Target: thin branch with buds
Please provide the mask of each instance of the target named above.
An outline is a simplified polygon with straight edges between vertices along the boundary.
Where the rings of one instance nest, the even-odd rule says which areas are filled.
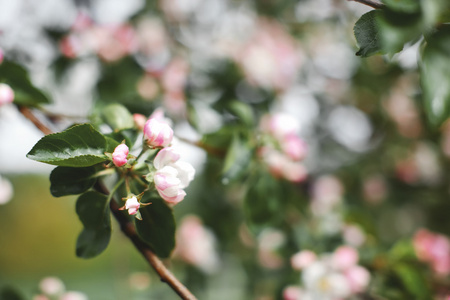
[[[348,1],[352,1],[360,3],[371,7],[376,9],[380,9],[384,8],[384,4],[381,3],[381,2],[374,0],[346,0]]]
[[[197,298],[172,274],[154,252],[150,249],[148,245],[143,242],[138,235],[134,226],[124,214],[119,210],[119,206],[115,200],[111,198],[110,207],[112,213],[119,224],[122,231],[131,241],[135,247],[143,256],[160,277],[162,282],[167,283],[183,300],[196,300]],[[51,129],[44,125],[33,113],[28,107],[19,107],[19,111],[37,127],[40,131],[46,135],[53,133]],[[109,195],[109,191],[103,183],[99,182],[98,183],[95,188],[99,191]]]

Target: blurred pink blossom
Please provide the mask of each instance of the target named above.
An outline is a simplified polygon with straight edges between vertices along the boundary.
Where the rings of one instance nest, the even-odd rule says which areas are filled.
[[[302,299],[303,291],[300,287],[294,286],[289,286],[283,289],[283,300],[300,300]]]
[[[359,257],[358,253],[353,247],[347,246],[341,246],[335,250],[332,256],[332,261],[333,267],[339,270],[345,270],[350,268],[356,265],[359,259]]]
[[[4,57],[4,53],[1,47],[0,50],[0,65],[3,61]]]
[[[317,255],[313,252],[309,250],[302,250],[291,257],[291,265],[293,269],[298,270],[304,269],[314,262],[317,258]]]
[[[146,122],[147,120],[146,116],[145,116],[141,114],[136,113],[132,115],[134,116],[133,117],[134,123],[138,129],[143,130]]]
[[[235,53],[235,59],[241,66],[245,75],[250,83],[268,89],[284,90],[294,82],[300,65],[300,58],[298,49],[295,40],[285,30],[280,23],[275,21],[261,18],[259,19],[254,33],[244,46]]]
[[[14,99],[14,92],[12,88],[7,84],[3,83],[0,83],[0,106],[4,104],[12,103]]]
[[[413,243],[416,254],[419,259],[430,264],[433,270],[438,274],[446,276],[446,275],[450,274],[450,242],[449,238],[443,235],[434,233],[425,229],[421,229],[416,232],[413,238]]]
[[[45,294],[49,296],[53,296],[62,294],[65,290],[65,288],[64,284],[59,278],[55,277],[47,277],[43,279],[42,279],[39,285],[40,290]]]
[[[220,261],[216,249],[216,241],[214,235],[209,229],[205,228],[201,221],[197,216],[190,215],[183,218],[176,234],[177,244],[174,254],[177,257],[207,273],[212,273],[217,271],[220,265]]]

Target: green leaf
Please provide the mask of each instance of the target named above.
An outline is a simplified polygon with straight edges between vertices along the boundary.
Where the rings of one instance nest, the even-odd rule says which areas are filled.
[[[402,50],[405,44],[416,42],[422,35],[426,28],[422,18],[421,12],[405,13],[390,10],[386,8],[376,13],[376,19],[377,25],[379,32],[379,41],[384,53],[394,54]]]
[[[234,179],[237,177],[247,168],[251,158],[251,150],[248,146],[246,142],[239,137],[239,134],[236,133],[234,136],[230,146],[228,149],[223,168],[222,172],[223,174],[223,178],[230,179]]]
[[[22,300],[26,299],[19,291],[12,287],[8,286],[7,287],[3,287],[0,291],[0,300]]]
[[[164,202],[161,198],[152,198],[151,201],[148,193],[143,196],[143,202],[152,202],[152,204],[147,206],[141,206],[140,212],[143,220],[135,220],[137,232],[144,242],[148,244],[158,256],[164,258],[169,257],[175,245],[175,223],[172,211]]]
[[[108,196],[93,191],[89,191],[79,197],[76,204],[76,211],[84,227],[77,240],[76,249],[76,256],[83,258],[91,258],[96,256],[105,250],[109,242],[111,235],[111,226],[110,215],[108,205]]]
[[[245,197],[244,204],[244,212],[250,229],[256,232],[264,228],[275,224],[282,219],[282,215],[280,211],[282,208],[282,203],[281,199],[282,192],[280,188],[280,184],[269,174],[262,174],[262,175],[253,179],[253,183],[249,183],[249,188]]]
[[[439,125],[447,119],[450,115],[450,86],[448,83],[450,76],[450,25],[443,25],[441,29],[429,37],[422,53],[420,64],[421,76],[421,83],[427,116],[430,122],[434,125]]]
[[[104,153],[107,149],[107,142],[104,136],[93,128],[90,124],[83,124],[81,125],[76,125],[62,132],[48,135],[39,140],[27,155],[28,158],[38,161],[54,165],[72,167],[85,167],[94,165],[108,159]]]
[[[398,277],[399,277],[407,291],[413,295],[415,299],[431,299],[430,291],[426,283],[426,279],[424,275],[420,271],[409,265],[405,263],[401,263],[394,266],[394,271]]]
[[[420,1],[414,0],[383,0],[383,3],[387,5],[390,9],[400,12],[412,13],[420,10]]]
[[[228,108],[232,114],[236,115],[241,121],[244,124],[248,126],[252,126],[254,123],[254,117],[252,108],[248,104],[238,101],[232,101],[232,102],[228,104]]]
[[[83,193],[89,189],[94,185],[96,181],[96,177],[94,177],[96,170],[93,166],[89,167],[80,168],[66,167],[56,167],[50,175],[50,180],[51,184],[50,188],[51,194],[55,197],[59,197],[69,195],[74,195]]]
[[[367,57],[381,52],[381,45],[379,39],[379,33],[376,22],[375,17],[377,13],[376,11],[370,11],[362,16],[356,23],[354,27],[354,34],[357,41],[360,47],[356,55],[364,57]]]
[[[29,79],[28,72],[21,66],[10,61],[5,60],[1,65],[0,70],[0,82],[4,82],[10,85],[14,91],[15,96],[13,102],[19,105],[30,106],[36,106],[40,104],[45,104],[51,102],[49,98],[41,91],[32,84]]]
[[[134,128],[134,122],[133,117],[126,107],[120,104],[115,104],[111,104],[107,106],[102,109],[102,116],[104,120],[114,131],[118,131],[123,129]]]

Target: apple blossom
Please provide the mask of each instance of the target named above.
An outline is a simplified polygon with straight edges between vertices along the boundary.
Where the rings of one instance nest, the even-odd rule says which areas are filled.
[[[335,250],[332,256],[332,263],[334,268],[341,270],[345,270],[357,264],[359,257],[358,252],[353,248],[349,246],[341,246]]]
[[[113,161],[116,166],[119,167],[123,166],[124,165],[127,163],[127,156],[129,152],[129,148],[125,144],[121,144],[117,146],[112,154]]]
[[[305,143],[301,138],[294,134],[289,134],[284,137],[281,142],[281,147],[284,153],[294,161],[298,161],[304,159],[306,155],[307,151],[306,143]]]
[[[13,102],[14,98],[14,92],[10,86],[4,83],[0,83],[0,105],[1,105]]]
[[[5,178],[2,178],[0,175],[0,205],[8,203],[11,199],[13,195],[13,187],[10,181]]]
[[[137,214],[138,211],[140,207],[140,204],[136,196],[134,196],[126,200],[125,209],[129,210],[128,211],[129,215],[133,215]]]
[[[63,282],[58,278],[54,277],[45,277],[47,278],[42,279],[39,285],[41,291],[48,296],[59,295],[65,291],[65,287]]]
[[[304,250],[297,253],[293,256],[291,258],[291,265],[293,269],[298,270],[304,269],[314,262],[317,258],[317,255],[313,252],[309,250]]]
[[[155,118],[151,118],[145,123],[144,130],[144,139],[149,146],[154,147],[165,147],[169,146],[172,141],[173,137],[173,131],[171,127],[167,124],[158,120]]]
[[[175,204],[183,200],[186,194],[183,189],[186,188],[193,179],[195,174],[194,168],[188,162],[179,161],[180,155],[172,146],[161,150],[154,159],[154,165],[157,170],[155,173],[154,178],[155,186],[160,196],[169,203]]]
[[[437,274],[446,275],[450,274],[450,240],[446,236],[439,234],[434,233],[425,229],[421,229],[417,231],[413,239],[413,243],[416,254],[419,259],[430,264],[432,268]]]
[[[177,235],[177,246],[175,249],[175,255],[190,264],[195,266],[206,273],[213,273],[218,270],[220,263],[219,257],[216,250],[216,240],[214,234],[202,224],[202,222],[197,216],[189,215],[182,219]]]

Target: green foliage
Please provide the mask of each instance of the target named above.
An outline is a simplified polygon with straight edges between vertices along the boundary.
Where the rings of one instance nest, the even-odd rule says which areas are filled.
[[[140,212],[143,220],[135,220],[136,229],[139,235],[154,251],[159,257],[165,258],[169,257],[175,245],[175,221],[171,209],[166,205],[162,199],[151,197],[149,193],[145,193],[142,202],[147,203],[151,202],[152,204],[147,206],[141,207]]]
[[[17,290],[14,288],[7,286],[8,287],[3,287],[0,291],[0,300],[25,300],[25,299],[21,293]]]
[[[422,54],[420,63],[421,71],[421,81],[427,116],[431,123],[435,125],[439,125],[447,119],[450,115],[450,86],[447,81],[450,77],[450,48],[450,25],[443,25],[439,30],[435,32],[427,38]]]
[[[51,184],[50,188],[51,194],[55,197],[59,197],[69,195],[75,195],[83,193],[89,189],[94,185],[96,181],[96,177],[94,176],[96,172],[96,168],[91,166],[91,167],[78,168],[68,167],[56,167],[50,175],[50,180]]]
[[[252,149],[247,141],[243,138],[239,137],[239,134],[236,133],[233,138],[230,146],[228,149],[225,159],[222,174],[223,172],[223,178],[228,180],[232,180],[243,174],[248,168],[248,166],[251,160],[252,153]]]
[[[106,124],[107,124],[116,132],[125,129],[133,128],[134,126],[133,116],[130,113],[123,105],[119,104],[111,104],[101,109],[102,116]]]
[[[91,258],[96,256],[105,250],[109,243],[111,235],[111,226],[108,196],[93,191],[89,191],[79,197],[76,203],[76,211],[80,220],[84,227],[77,240],[76,249],[76,256],[83,258]]]
[[[244,203],[244,211],[249,228],[253,231],[257,232],[267,227],[277,225],[283,218],[282,212],[283,214],[282,206],[283,202],[281,198],[282,190],[282,186],[268,174],[263,173],[259,176],[254,176],[248,186],[248,190],[245,196]]]
[[[382,50],[379,38],[378,28],[376,22],[376,11],[370,11],[362,16],[356,23],[354,27],[354,32],[355,36],[360,48],[356,54],[357,56],[367,57],[381,52]]]
[[[426,279],[423,273],[412,266],[408,264],[404,263],[400,263],[395,265],[393,270],[402,282],[406,290],[416,299],[429,299],[430,292],[428,287],[426,284]]]
[[[27,155],[28,158],[38,161],[54,165],[70,167],[86,167],[108,160],[104,152],[111,152],[118,143],[110,141],[107,142],[106,138],[89,124],[83,124],[81,125],[76,125],[62,132],[45,136],[40,140],[36,144]]]
[[[30,106],[34,107],[41,104],[45,104],[50,103],[50,99],[40,90],[37,88],[30,82],[27,70],[20,65],[9,61],[5,61],[1,64],[0,71],[0,82],[4,82],[8,84],[13,88],[15,96],[13,102],[19,105]]]

